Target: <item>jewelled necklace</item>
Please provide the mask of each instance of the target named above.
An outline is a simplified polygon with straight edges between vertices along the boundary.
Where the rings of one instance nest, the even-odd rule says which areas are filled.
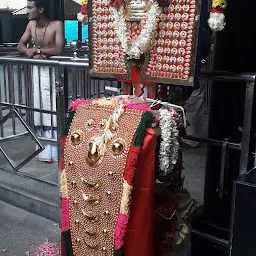
[[[37,30],[37,25],[36,23],[35,30],[35,43],[39,49],[43,46],[45,36],[47,28],[48,28],[50,22],[48,22],[45,28],[42,39],[40,43],[38,42],[38,38],[36,30]]]

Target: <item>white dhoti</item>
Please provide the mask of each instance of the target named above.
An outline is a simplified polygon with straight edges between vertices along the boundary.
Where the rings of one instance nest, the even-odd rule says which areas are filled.
[[[34,107],[43,110],[56,111],[56,100],[55,77],[55,73],[53,68],[33,66],[33,91]],[[57,120],[56,115],[47,113],[34,112],[34,123],[36,130],[37,136],[47,139],[53,139],[57,140]],[[55,142],[44,140],[43,144],[45,148],[38,156],[40,160],[49,162],[58,161],[58,156],[57,143]]]

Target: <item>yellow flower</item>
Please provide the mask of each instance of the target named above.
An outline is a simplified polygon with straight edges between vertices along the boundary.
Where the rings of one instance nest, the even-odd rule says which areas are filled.
[[[82,0],[81,3],[82,5],[86,5],[88,2],[88,0]]]
[[[223,9],[225,9],[227,6],[227,1],[225,0],[213,0],[212,5],[213,8],[219,7]]]

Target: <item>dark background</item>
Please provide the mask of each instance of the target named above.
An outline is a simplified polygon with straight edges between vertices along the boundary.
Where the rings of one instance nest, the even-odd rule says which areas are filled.
[[[255,24],[256,2],[252,0],[229,0],[226,12],[226,26],[224,31],[217,33],[216,58],[214,69],[218,70],[234,72],[256,72],[256,28]],[[209,124],[209,137],[221,140],[225,138],[232,142],[241,142],[241,133],[238,129],[243,126],[243,116],[245,88],[245,83],[229,82],[215,82],[212,87],[212,97]],[[227,194],[223,199],[219,199],[218,191],[220,166],[221,160],[221,147],[211,146],[211,144],[208,148],[206,169],[205,190],[205,211],[211,221],[222,227],[227,228],[229,227],[232,192],[232,187],[233,181],[237,179],[239,174],[239,165],[240,151],[230,150],[230,155],[226,185]],[[252,131],[252,136],[256,126],[255,104],[254,102],[253,112]],[[255,148],[255,144],[252,138],[251,142],[250,161],[250,167],[253,163],[252,153]]]

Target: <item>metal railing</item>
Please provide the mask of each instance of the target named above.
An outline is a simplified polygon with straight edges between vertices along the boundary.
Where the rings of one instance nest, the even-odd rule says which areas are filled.
[[[29,175],[28,174],[18,171],[36,155],[43,150],[43,140],[56,144],[58,143],[65,117],[65,113],[68,105],[74,100],[78,98],[97,98],[120,94],[120,84],[115,81],[92,79],[89,74],[89,66],[88,62],[75,62],[67,59],[60,56],[59,59],[51,60],[38,60],[14,57],[4,57],[0,58],[0,150],[11,167],[11,170],[5,166],[0,166],[0,168],[9,171],[14,171],[20,175],[45,182],[43,179]],[[15,140],[26,136],[31,137],[36,145],[35,150],[21,162],[15,163],[1,146],[1,143]],[[46,137],[44,131],[46,126],[51,128],[48,128],[50,136]]]

